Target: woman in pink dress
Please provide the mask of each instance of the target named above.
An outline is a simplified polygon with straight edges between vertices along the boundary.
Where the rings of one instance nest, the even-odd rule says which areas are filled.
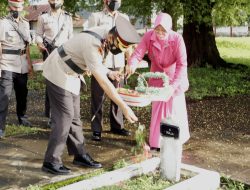
[[[170,92],[165,101],[156,101],[152,103],[151,122],[150,127],[149,144],[151,148],[160,148],[160,123],[163,119],[170,118],[176,125],[180,127],[180,137],[181,143],[185,143],[190,138],[189,132],[185,96],[184,92],[188,90],[189,84],[187,74],[187,61],[186,48],[182,36],[172,30],[172,20],[171,16],[165,13],[159,13],[154,24],[154,29],[145,33],[141,41],[130,58],[126,70],[126,74],[129,75],[134,73],[137,67],[137,65],[142,59],[146,51],[151,62],[150,72],[164,72],[169,78]],[[155,79],[151,78],[149,81],[149,86],[162,87],[163,83],[161,79]]]

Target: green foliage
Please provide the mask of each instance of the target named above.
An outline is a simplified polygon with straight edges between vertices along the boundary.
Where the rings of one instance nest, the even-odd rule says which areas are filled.
[[[37,59],[42,59],[42,54],[38,49],[37,45],[34,44],[30,46],[30,55],[32,60]]]
[[[217,1],[213,9],[213,21],[215,25],[220,25],[235,26],[245,24],[243,23],[247,21],[250,14],[250,7],[249,0],[219,0],[221,1]]]
[[[5,16],[7,13],[7,0],[5,1],[1,1],[0,4],[0,17]]]
[[[250,189],[250,185],[245,184],[238,181],[233,180],[226,176],[222,176],[220,179],[220,186],[222,189],[229,190],[248,190]]]
[[[140,124],[139,122],[139,126],[138,126],[136,131],[135,132],[135,136],[136,146],[132,147],[131,151],[135,154],[134,155],[140,154],[143,153],[144,149],[144,146],[146,142],[146,133],[145,126]]]

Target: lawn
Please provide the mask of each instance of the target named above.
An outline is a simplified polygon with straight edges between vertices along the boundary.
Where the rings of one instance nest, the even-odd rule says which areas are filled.
[[[228,62],[234,63],[237,64],[243,64],[249,66],[250,66],[250,37],[217,37],[216,39],[216,43],[219,51],[222,58]]]

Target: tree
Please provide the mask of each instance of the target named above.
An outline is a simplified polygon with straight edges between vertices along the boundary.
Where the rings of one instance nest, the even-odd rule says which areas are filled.
[[[250,5],[249,0],[167,0],[136,0],[138,1],[130,0],[123,0],[121,9],[126,13],[137,18],[142,18],[146,24],[150,21],[151,16],[154,11],[164,11],[169,13],[173,18],[173,29],[176,30],[176,22],[180,15],[184,15],[183,36],[187,49],[188,61],[188,65],[201,67],[209,65],[213,67],[228,66],[225,61],[221,58],[216,45],[215,36],[213,30],[213,24],[224,23],[228,25],[235,25],[246,21],[250,14]],[[89,8],[91,4],[96,4],[96,7],[101,7],[103,1],[93,0],[84,1],[76,0],[65,1],[65,5],[68,10],[75,11],[80,7]]]
[[[224,11],[223,17],[227,24],[231,22],[232,23],[238,21],[242,17],[240,14],[243,10],[248,0],[186,0],[182,0],[184,17],[183,35],[186,45],[187,49],[188,61],[189,66],[198,66],[200,67],[210,65],[215,68],[222,66],[228,66],[225,61],[221,58],[216,45],[214,32],[213,31],[213,16],[212,18],[213,9],[217,14]],[[234,9],[231,8],[234,7]]]
[[[5,16],[7,12],[7,1],[1,1],[0,4],[0,17]]]

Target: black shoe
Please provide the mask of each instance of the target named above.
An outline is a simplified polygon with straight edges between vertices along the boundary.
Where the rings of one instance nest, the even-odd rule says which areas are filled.
[[[19,125],[24,125],[22,126],[30,127],[31,125],[31,124],[28,120],[27,116],[26,115],[24,116],[20,116],[18,117]]]
[[[150,147],[151,152],[152,151],[155,151],[160,152],[160,148],[152,147]]]
[[[123,136],[130,136],[131,134],[131,132],[123,128],[124,129],[111,129],[111,132],[115,134],[117,134]]]
[[[52,128],[52,123],[51,118],[49,118],[47,124],[47,128]]]
[[[102,166],[102,164],[98,162],[93,160],[88,153],[84,155],[75,156],[74,161],[73,159],[73,164],[75,165],[84,166],[92,168],[101,168]]]
[[[47,162],[44,162],[42,167],[42,171],[48,172],[53,174],[60,175],[66,175],[70,173],[71,171],[71,170],[62,164],[55,164]]]
[[[92,139],[94,141],[101,141],[101,133],[99,132],[93,132],[91,140]]]

